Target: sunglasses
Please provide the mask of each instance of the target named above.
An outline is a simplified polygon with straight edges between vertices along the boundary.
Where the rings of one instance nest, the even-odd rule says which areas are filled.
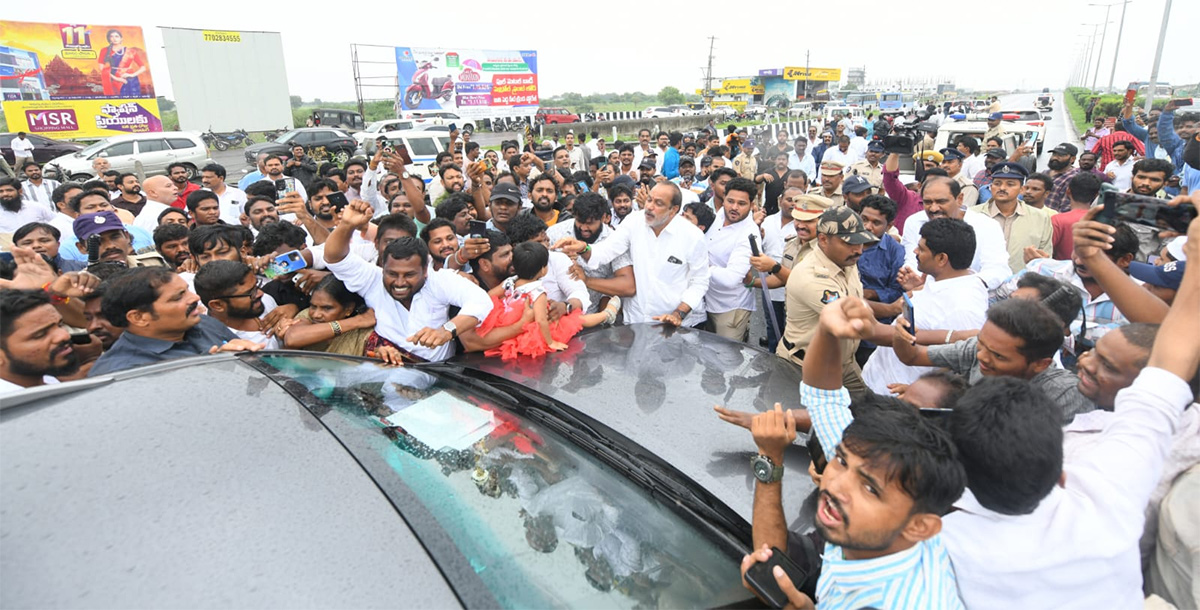
[[[258,295],[265,283],[264,278],[258,276],[254,287],[250,292],[241,294],[221,296],[215,298],[223,300],[242,298],[252,298]]]

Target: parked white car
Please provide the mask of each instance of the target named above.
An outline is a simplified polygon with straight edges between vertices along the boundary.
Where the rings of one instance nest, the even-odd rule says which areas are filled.
[[[1020,126],[1026,134],[1024,139],[1028,140],[1032,133],[1036,133],[1037,140],[1036,147],[1038,155],[1042,154],[1047,129],[1045,121],[1051,120],[1052,114],[1048,112],[1044,113],[1034,108],[1022,108],[1013,110],[1003,110],[1004,121],[1010,121]]]
[[[672,108],[664,106],[657,107],[648,107],[643,112],[643,118],[658,119],[678,116]]]
[[[431,181],[434,174],[431,169],[438,153],[449,150],[450,143],[449,134],[444,131],[431,130],[402,130],[381,132],[374,134],[371,142],[374,146],[375,139],[381,137],[387,138],[388,144],[392,146],[403,142],[414,163],[407,166],[407,170],[410,174],[419,175],[427,183]]]
[[[167,167],[175,162],[183,163],[188,170],[190,178],[198,175],[200,168],[213,162],[199,132],[185,131],[155,132],[114,136],[97,142],[76,153],[59,157],[50,162],[69,173],[73,181],[82,181],[95,178],[92,167],[92,161],[101,156],[109,161],[112,171],[136,173],[140,169],[146,176],[167,174]]]
[[[404,112],[401,118],[413,120],[417,125],[418,130],[423,124],[440,125],[446,125],[455,124],[459,130],[469,133],[473,133],[476,128],[475,122],[469,119],[465,119],[454,113],[448,111],[432,110],[415,110]]]

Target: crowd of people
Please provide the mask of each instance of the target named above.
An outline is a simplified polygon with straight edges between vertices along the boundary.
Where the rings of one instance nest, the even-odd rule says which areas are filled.
[[[1185,210],[1199,202],[1200,122],[1168,106],[1148,133],[1127,115],[1121,140],[1089,130],[1092,148],[1059,143],[1041,169],[1028,145],[1006,151],[1002,136],[963,137],[938,151],[907,128],[932,116],[840,118],[802,133],[747,134],[745,130],[639,133],[631,143],[567,135],[563,144],[506,141],[494,152],[453,131],[450,150],[438,155],[428,184],[385,139],[372,157],[320,165],[298,145],[287,156],[260,154],[256,167],[234,186],[220,164],[202,167],[197,185],[184,165],[145,179],[95,162],[95,181],[55,183],[28,157],[19,168],[23,178],[0,177],[0,231],[8,257],[0,266],[0,394],[206,353],[288,348],[372,357],[390,365],[445,360],[464,350],[509,360],[561,351],[583,328],[640,322],[703,329],[737,342],[756,342],[803,370],[799,397],[779,397],[795,409],[753,414],[719,407],[719,417],[750,429],[755,448],[754,551],[743,571],[781,551],[822,567],[803,584],[775,573],[792,606],[842,608],[1133,607],[1152,592],[1184,608],[1200,603],[1195,575],[1200,416],[1194,405],[1200,346],[1200,272],[1186,264],[1200,254],[1200,220],[1187,227],[1103,221],[1102,193],[1109,190],[1160,199],[1166,208]],[[783,453],[799,431],[811,431],[812,476],[819,486],[816,534],[792,533],[781,503]],[[755,314],[767,321],[765,337],[750,337]]]

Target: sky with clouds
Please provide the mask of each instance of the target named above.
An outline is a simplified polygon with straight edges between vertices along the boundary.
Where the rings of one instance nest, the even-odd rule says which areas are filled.
[[[281,31],[291,95],[339,102],[355,98],[350,48],[351,43],[392,46],[533,49],[539,52],[539,87],[543,97],[568,92],[655,91],[668,84],[689,92],[700,87],[710,36],[716,36],[714,76],[752,75],[760,69],[804,65],[807,50],[813,67],[866,67],[867,78],[953,79],[960,88],[997,89],[1060,87],[1067,81],[1093,28],[1083,25],[1103,23],[1105,10],[1084,0],[1014,0],[949,4],[911,4],[909,11],[896,1],[854,0],[830,6],[805,0],[733,17],[739,5],[725,1],[691,0],[681,12],[678,3],[635,3],[538,5],[536,10],[520,9],[510,3],[463,0],[447,5],[429,2],[325,4],[211,0],[197,4],[135,1],[114,12],[112,4],[78,0],[61,0],[43,3],[12,3],[5,7],[4,20],[134,25],[143,27],[158,94],[172,96],[159,26],[222,30]],[[1148,80],[1166,0],[1133,0],[1127,8],[1114,85],[1119,90],[1131,80]],[[1195,36],[1200,19],[1200,0],[1174,0],[1158,80],[1179,84],[1200,82]],[[1098,86],[1107,85],[1122,7],[1111,9]],[[364,57],[387,60],[388,49],[364,49]],[[376,90],[365,97],[389,97],[388,91]],[[389,70],[387,65],[372,65],[364,70]]]

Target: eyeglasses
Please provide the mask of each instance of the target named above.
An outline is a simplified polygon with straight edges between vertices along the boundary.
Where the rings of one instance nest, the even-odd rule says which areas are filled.
[[[215,298],[224,300],[242,298],[252,298],[258,295],[265,283],[264,278],[258,276],[254,287],[250,292],[242,294],[221,296]]]

